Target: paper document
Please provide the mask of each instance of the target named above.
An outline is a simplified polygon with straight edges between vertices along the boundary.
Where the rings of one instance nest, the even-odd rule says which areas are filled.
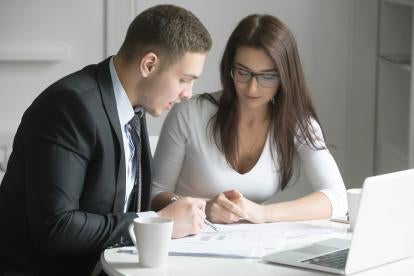
[[[216,224],[220,231],[218,232],[213,232],[207,227],[198,235],[172,240],[170,244],[170,255],[218,256],[241,258],[260,258],[265,255],[278,249],[286,239],[290,239],[305,238],[303,237],[332,233],[333,229],[309,225],[303,223],[281,222],[276,223],[256,224],[247,223],[226,225]]]

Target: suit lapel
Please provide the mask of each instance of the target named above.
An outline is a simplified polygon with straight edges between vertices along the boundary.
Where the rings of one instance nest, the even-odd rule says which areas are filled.
[[[119,154],[116,156],[118,167],[117,173],[116,192],[114,200],[113,209],[114,212],[120,212],[124,210],[125,188],[126,183],[125,174],[125,163],[122,133],[120,124],[112,82],[109,69],[109,62],[110,58],[109,58],[99,64],[98,63],[97,75],[97,79],[101,94],[102,98],[103,104],[116,139],[114,146]]]

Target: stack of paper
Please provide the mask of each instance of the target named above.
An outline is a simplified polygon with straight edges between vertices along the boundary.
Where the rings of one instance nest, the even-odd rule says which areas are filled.
[[[301,223],[289,223],[281,222],[279,223],[255,224],[246,223],[244,224],[220,225],[215,225],[221,230],[218,232],[211,232],[210,228],[205,228],[200,234],[184,238],[172,240],[170,246],[170,255],[216,256],[232,257],[237,258],[260,258],[265,255],[278,249],[286,239],[305,238],[303,237],[332,233],[332,229],[328,228],[314,226]]]

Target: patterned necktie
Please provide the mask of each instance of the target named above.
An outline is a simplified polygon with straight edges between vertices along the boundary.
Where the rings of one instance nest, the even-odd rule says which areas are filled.
[[[133,188],[131,192],[130,199],[129,208],[128,206],[128,211],[135,212],[140,212],[141,206],[142,177],[141,162],[141,144],[140,129],[140,125],[141,111],[134,114],[134,116],[129,123],[130,127],[129,129],[133,144],[135,149],[134,154],[133,162],[133,166],[135,169],[135,179]]]

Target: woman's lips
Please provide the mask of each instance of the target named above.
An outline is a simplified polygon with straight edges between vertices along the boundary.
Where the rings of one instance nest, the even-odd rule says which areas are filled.
[[[246,98],[251,100],[255,100],[260,99],[260,95],[259,97],[257,96],[251,96],[245,95]]]

